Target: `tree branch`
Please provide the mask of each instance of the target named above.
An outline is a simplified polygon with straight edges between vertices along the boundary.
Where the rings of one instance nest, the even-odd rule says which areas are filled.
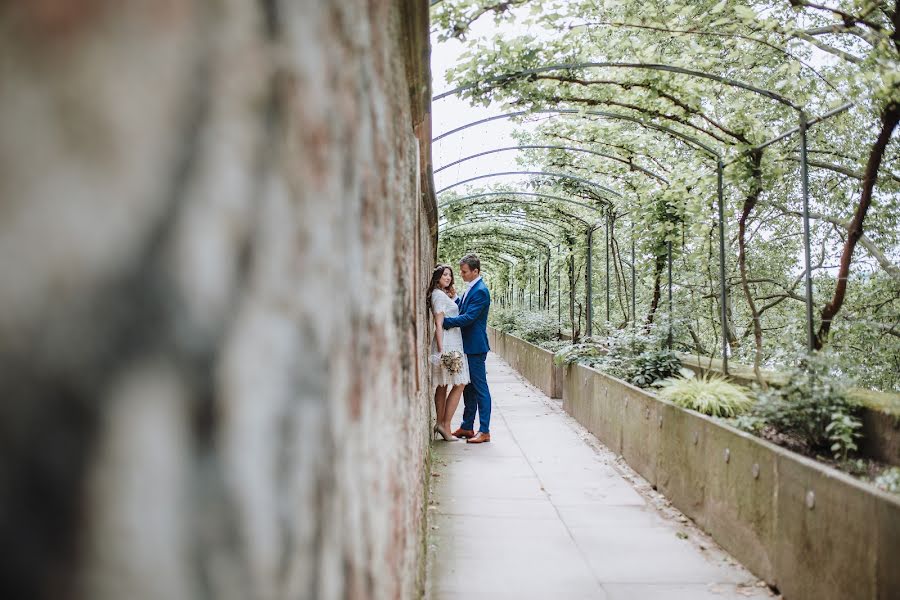
[[[863,224],[870,206],[879,168],[893,132],[900,120],[900,104],[891,103],[882,112],[882,126],[878,137],[871,149],[866,167],[861,196],[855,213],[847,229],[847,237],[842,254],[835,289],[832,298],[821,310],[821,323],[816,336],[815,346],[818,350],[827,342],[833,319],[840,310],[845,298],[850,267],[855,246],[863,234]]]

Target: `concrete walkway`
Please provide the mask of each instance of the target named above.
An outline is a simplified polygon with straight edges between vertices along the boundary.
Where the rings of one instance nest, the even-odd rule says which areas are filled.
[[[525,381],[495,354],[488,356],[488,374],[493,398],[492,443],[479,445],[434,441],[433,491],[429,513],[429,589],[432,600],[469,597],[507,599],[698,600],[732,598],[771,598],[771,593],[686,519],[563,411],[558,401],[551,400]],[[458,426],[462,405],[453,426]]]

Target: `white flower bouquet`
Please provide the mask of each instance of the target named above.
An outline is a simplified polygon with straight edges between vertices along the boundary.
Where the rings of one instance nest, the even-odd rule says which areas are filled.
[[[440,357],[441,364],[452,374],[458,374],[462,369],[463,356],[459,351],[453,350],[454,351],[444,352]]]

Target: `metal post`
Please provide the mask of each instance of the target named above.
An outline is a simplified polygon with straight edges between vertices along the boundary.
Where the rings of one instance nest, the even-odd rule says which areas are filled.
[[[589,227],[587,234],[586,278],[586,288],[585,292],[586,296],[586,337],[592,336],[592,319],[593,315],[592,300],[592,261],[593,235],[594,227]]]
[[[561,301],[561,266],[559,263],[559,257],[561,253],[561,245],[557,245],[557,256],[558,260],[557,273],[558,311],[558,332],[561,336],[562,331],[561,326],[562,322]]]
[[[672,244],[671,240],[667,240],[667,257],[668,279],[668,323],[667,348],[671,351],[673,343],[673,292],[672,269]]]
[[[632,296],[631,300],[632,306],[632,330],[636,329],[636,263],[635,240],[634,222],[632,216],[631,227],[631,251],[632,273]]]
[[[728,334],[727,311],[726,307],[727,299],[727,295],[725,259],[725,241],[723,176],[724,168],[723,163],[720,158],[717,162],[717,176],[718,218],[719,240],[719,264],[720,286],[721,321],[722,331],[722,365],[724,373],[728,374]]]
[[[533,285],[529,274],[526,285],[528,289],[528,310],[532,312],[532,307]]]
[[[807,120],[805,112],[800,111],[800,136],[801,146],[800,150],[801,168],[801,178],[803,213],[803,235],[805,270],[805,294],[808,349],[811,353],[815,345],[813,313],[813,295],[811,277],[810,223],[809,210],[808,162],[807,151]]]
[[[610,241],[609,236],[610,220],[609,209],[608,207],[606,212],[605,235],[605,283],[606,305],[606,318],[607,324],[610,320]]]
[[[537,272],[537,277],[538,305],[539,310],[543,309],[543,300],[541,274],[540,269]]]
[[[551,261],[552,257],[551,253],[552,249],[548,244],[547,251],[548,249],[548,254],[544,269],[545,283],[545,309],[549,312],[551,305],[550,295],[551,279]]]

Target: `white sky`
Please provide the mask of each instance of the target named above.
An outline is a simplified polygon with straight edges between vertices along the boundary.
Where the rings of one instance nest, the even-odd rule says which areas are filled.
[[[509,120],[502,119],[462,131],[435,143],[432,149],[435,170],[458,159],[487,150],[517,145],[511,134],[517,127],[528,129],[529,125],[517,125]],[[500,107],[473,107],[453,95],[433,103],[433,133],[435,137],[447,131],[476,120],[498,115],[503,112]],[[520,170],[515,161],[518,152],[509,151],[490,155],[461,163],[434,175],[437,189],[468,178],[493,172]],[[454,66],[466,48],[465,44],[453,39],[438,43],[433,36],[431,61],[434,95],[450,90],[452,86],[444,79],[447,69]],[[474,24],[471,33],[474,38],[491,34],[495,29],[491,16],[485,16]],[[528,176],[504,176],[476,181],[469,185],[483,187],[523,180]],[[502,30],[510,35],[517,37],[526,31],[526,27],[505,23]],[[463,193],[465,185],[453,190]]]

